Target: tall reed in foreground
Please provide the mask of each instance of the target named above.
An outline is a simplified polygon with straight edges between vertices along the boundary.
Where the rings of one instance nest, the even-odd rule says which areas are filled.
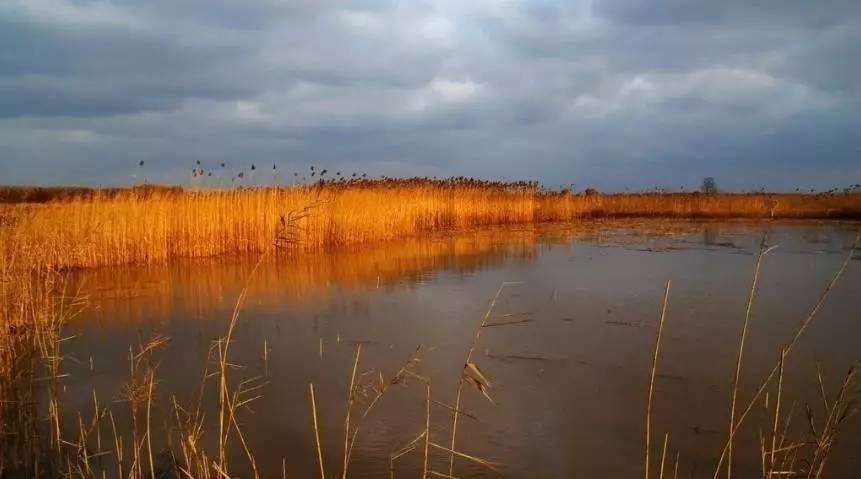
[[[671,285],[671,281],[667,281],[664,294],[658,326],[654,352],[652,358],[651,370],[646,411],[645,434],[645,446],[644,473],[645,479],[650,479],[651,433],[652,418],[651,417],[654,392],[654,384],[657,367],[665,320],[670,289]],[[661,475],[663,472],[663,462],[662,460]]]
[[[475,330],[471,343],[469,345],[458,382],[458,386],[454,406],[452,412],[452,421],[450,443],[449,468],[448,475],[452,477],[454,470],[454,466],[458,421],[460,414],[461,402],[464,384],[469,380],[490,400],[490,397],[485,390],[489,383],[482,373],[478,369],[478,368],[472,361],[472,356],[479,340],[482,330],[488,325],[495,306],[501,294],[506,287],[517,283],[506,282],[501,284],[496,293],[493,297],[487,310],[481,322]]]
[[[760,454],[764,479],[776,477],[803,477],[810,479],[823,477],[827,460],[840,428],[853,411],[852,406],[857,394],[849,391],[855,375],[856,366],[852,365],[843,380],[835,401],[829,404],[820,373],[818,378],[826,419],[818,432],[815,425],[811,408],[807,405],[807,415],[811,439],[792,442],[786,445],[792,411],[787,416],[782,432],[779,425],[781,400],[783,393],[784,366],[787,357],[816,316],[853,256],[861,238],[860,232],[850,246],[846,256],[810,311],[795,331],[790,341],[781,349],[779,361],[764,379],[746,407],[736,421],[735,414],[740,371],[745,340],[748,330],[751,309],[763,258],[777,246],[767,247],[765,235],[761,241],[746,309],[733,381],[729,431],[727,440],[720,454],[714,473],[715,479],[719,476],[725,460],[727,464],[727,476],[731,476],[731,455],[733,441],[745,419],[777,377],[777,391],[771,427],[771,447],[767,446],[766,438],[761,436]],[[657,331],[655,351],[653,355],[646,412],[645,439],[645,479],[650,479],[651,431],[651,416],[654,381],[670,284],[668,281]],[[663,478],[667,439],[665,438],[659,477]],[[678,458],[674,470],[678,471]],[[811,451],[805,454],[805,448]]]
[[[861,238],[861,232],[854,239],[844,260],[822,292],[816,302],[797,328],[788,344],[784,348],[785,352],[780,358],[787,357],[817,315],[834,287],[843,274],[853,256]],[[737,421],[731,427],[726,441],[717,462],[713,478],[717,479],[719,475],[733,440],[744,420],[765,392],[780,369],[781,359],[763,380],[746,407],[739,416]]]
[[[751,286],[749,293],[739,344],[735,372],[733,379],[730,410],[729,429],[730,438],[728,446],[727,457],[727,478],[730,479],[732,472],[732,432],[735,422],[736,404],[743,359],[744,350],[750,321],[752,307],[757,288],[763,258],[778,246],[766,247],[767,233],[765,233],[761,240]]]

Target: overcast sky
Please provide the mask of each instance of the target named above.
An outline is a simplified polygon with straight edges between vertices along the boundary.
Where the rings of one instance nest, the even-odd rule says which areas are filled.
[[[197,161],[214,170],[225,161],[225,177],[256,164],[258,182],[277,164],[282,180],[311,165],[372,175],[469,175],[495,179],[538,179],[546,184],[609,189],[697,186],[704,176],[715,176],[719,187],[787,189],[840,186],[861,182],[861,1],[857,0],[638,0],[582,1],[446,0],[409,1],[251,0],[1,0],[0,5],[0,183],[67,184],[129,184],[145,176],[152,182],[185,183]]]

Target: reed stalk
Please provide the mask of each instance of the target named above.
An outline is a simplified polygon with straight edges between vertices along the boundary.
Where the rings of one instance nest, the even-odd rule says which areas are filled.
[[[731,401],[728,436],[730,435],[735,423],[736,403],[738,390],[742,367],[743,355],[749,326],[752,307],[755,295],[763,259],[769,252],[776,248],[776,246],[766,247],[767,233],[764,233],[762,237],[754,271],[751,287],[749,293],[739,345],[737,356],[735,372],[732,385]],[[727,455],[727,478],[730,479],[732,471],[732,457],[733,447],[732,440],[730,440]]]
[[[797,328],[792,338],[784,348],[787,357],[814,319],[837,283],[851,260],[861,238],[861,232],[855,238],[850,247],[848,252],[840,266],[822,292],[816,302]],[[728,451],[730,443],[739,429],[744,420],[765,391],[779,370],[779,361],[764,379],[744,410],[740,415],[727,440],[718,459],[714,473],[713,478],[717,479]]]
[[[455,404],[452,410],[453,414],[450,443],[450,451],[456,451],[456,438],[458,421],[464,383],[463,370],[471,363],[471,359],[483,328],[488,324],[497,301],[505,287],[518,283],[510,282],[503,282],[499,287],[492,299],[488,308],[479,325],[475,330],[472,341],[469,346],[458,383]],[[449,476],[453,475],[454,461],[456,454],[452,452],[449,458]]]
[[[312,410],[313,426],[314,428],[317,456],[320,472],[320,479],[326,479],[324,468],[324,464],[317,418],[317,410],[314,389],[313,383],[309,383],[309,388]]]
[[[662,338],[664,322],[666,315],[668,300],[671,284],[669,279],[666,284],[662,303],[661,312],[658,324],[658,328],[652,361],[648,394],[646,413],[645,429],[644,466],[644,475],[645,479],[650,479],[651,435],[651,418],[653,402],[654,388],[654,383]]]
[[[350,422],[354,400],[355,389],[354,391],[357,369],[361,353],[361,343],[358,343],[356,349],[356,353],[349,386],[347,393],[347,405],[344,426],[344,437],[342,479],[346,479],[348,470],[349,456]]]

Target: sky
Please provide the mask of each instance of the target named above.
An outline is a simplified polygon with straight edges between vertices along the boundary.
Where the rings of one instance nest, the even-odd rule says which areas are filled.
[[[461,175],[608,190],[697,187],[707,175],[715,178],[719,188],[785,190],[842,187],[861,182],[861,0],[591,0],[414,0],[401,2],[377,0],[1,0],[0,5],[0,184],[123,185],[144,181],[187,184],[198,161],[221,182],[246,170],[246,181],[292,181],[293,173],[306,174],[310,166],[377,176]]]

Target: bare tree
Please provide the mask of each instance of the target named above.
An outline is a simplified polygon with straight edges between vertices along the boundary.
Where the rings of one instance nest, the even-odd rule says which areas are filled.
[[[701,189],[703,194],[716,194],[718,191],[714,177],[704,177]]]

